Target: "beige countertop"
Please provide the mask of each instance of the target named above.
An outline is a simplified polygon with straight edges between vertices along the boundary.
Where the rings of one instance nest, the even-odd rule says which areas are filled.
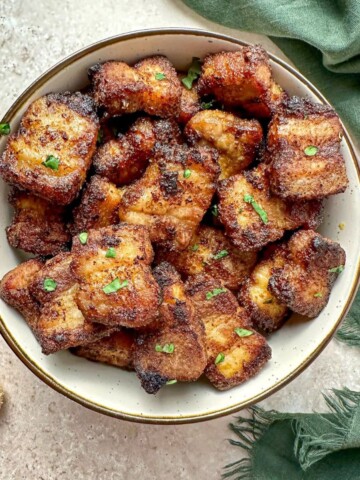
[[[158,426],[134,424],[106,417],[86,409],[55,392],[38,380],[21,362],[0,337],[0,383],[5,391],[5,403],[0,413],[0,480],[76,480],[85,479],[108,480],[159,479],[187,479],[208,480],[220,478],[220,471],[225,464],[240,458],[240,449],[229,446],[226,440],[230,435],[227,426],[233,417],[225,417],[204,423],[179,426]],[[0,117],[23,90],[40,74],[56,62],[72,52],[97,40],[116,34],[137,29],[159,27],[189,27],[207,29],[225,33],[253,42],[260,42],[271,51],[285,58],[269,39],[220,27],[195,15],[178,0],[75,0],[39,0],[35,2],[28,0],[7,0],[0,3]],[[333,387],[359,387],[360,352],[333,340],[325,350],[306,371],[286,387],[262,403],[263,407],[291,411],[309,411],[323,407],[321,391]]]

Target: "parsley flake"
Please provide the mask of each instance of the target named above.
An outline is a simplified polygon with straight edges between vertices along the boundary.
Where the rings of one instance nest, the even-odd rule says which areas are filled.
[[[105,257],[110,258],[115,258],[116,256],[116,252],[115,248],[111,247],[107,250],[107,251],[105,255]]]
[[[219,214],[218,209],[218,205],[216,204],[214,205],[213,206],[211,210],[211,212],[214,217],[218,217]]]
[[[220,251],[216,254],[211,257],[215,260],[218,260],[228,256],[229,254],[227,250],[222,250]]]
[[[304,153],[308,156],[314,156],[318,152],[318,148],[316,146],[310,145],[304,149]]]
[[[156,343],[155,350],[155,351],[164,353],[171,354],[174,352],[175,348],[174,344],[172,343],[163,345],[157,344]]]
[[[103,143],[103,138],[104,134],[102,129],[100,128],[98,132],[97,139],[97,145],[99,145]]]
[[[245,194],[243,198],[245,202],[250,204],[259,216],[265,225],[266,224],[268,223],[268,218],[267,214],[263,208],[262,209],[261,205],[256,202],[252,195],[248,194]]]
[[[108,295],[109,294],[117,292],[119,290],[128,286],[128,280],[124,280],[123,282],[120,282],[119,278],[115,278],[114,280],[103,288],[104,293]]]
[[[235,328],[234,332],[240,337],[245,337],[253,335],[254,332],[243,328]]]
[[[201,63],[199,58],[195,57],[193,57],[192,62],[188,70],[187,76],[182,79],[182,82],[185,87],[189,90],[191,90],[194,81],[200,76],[201,72]]]
[[[155,74],[155,79],[160,81],[165,79],[166,77],[167,76],[163,73],[159,72]]]
[[[184,169],[183,177],[186,179],[190,177],[191,175],[191,171],[190,169],[186,169],[185,171]]]
[[[60,161],[58,158],[52,155],[48,155],[45,161],[41,163],[44,165],[44,166],[53,170],[58,170]]]
[[[263,304],[271,304],[273,303],[273,299],[271,298],[269,298],[265,300],[264,299]]]
[[[223,362],[225,359],[225,355],[223,353],[219,353],[216,358],[214,364],[215,362],[215,366],[216,365]]]
[[[8,123],[0,123],[0,135],[9,135],[10,133],[10,124]]]
[[[199,244],[194,244],[191,248],[192,251],[194,252],[198,251],[199,247]]]
[[[216,296],[217,296],[222,293],[226,293],[228,291],[224,288],[216,288],[206,293],[206,299],[209,300]]]
[[[47,292],[52,292],[56,290],[57,286],[57,282],[51,278],[45,278],[43,285],[44,290]]]
[[[315,298],[321,298],[323,296],[322,293],[318,292],[313,295]]]
[[[339,266],[332,268],[328,270],[330,274],[331,273],[342,273],[345,267],[343,266],[345,265],[339,265]]]
[[[78,236],[79,240],[82,245],[85,245],[87,242],[88,237],[88,233],[86,232],[81,232]]]
[[[175,379],[173,379],[168,381],[167,380],[166,385],[172,385],[177,383],[177,380]]]
[[[216,103],[215,100],[212,100],[208,102],[202,102],[200,106],[202,110],[211,109],[215,104]]]

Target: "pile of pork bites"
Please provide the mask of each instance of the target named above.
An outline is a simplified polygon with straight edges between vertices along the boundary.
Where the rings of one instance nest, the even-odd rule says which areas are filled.
[[[10,245],[36,255],[7,274],[1,282],[0,297],[21,312],[46,354],[69,348],[77,355],[136,371],[146,392],[155,393],[164,385],[197,380],[203,373],[216,388],[223,390],[236,386],[255,375],[271,357],[271,350],[264,336],[280,328],[292,312],[315,318],[327,304],[333,283],[345,265],[345,253],[339,244],[315,232],[321,221],[322,203],[326,197],[344,191],[347,185],[346,167],[340,153],[341,125],[332,108],[302,98],[290,97],[274,82],[267,53],[259,46],[207,55],[202,62],[194,58],[187,74],[178,74],[168,59],[160,55],[144,59],[133,66],[114,60],[91,67],[89,74],[91,88],[86,92],[48,94],[32,103],[23,117],[19,129],[10,135],[0,162],[0,174],[12,187],[9,200],[15,211],[13,221],[6,231]]]

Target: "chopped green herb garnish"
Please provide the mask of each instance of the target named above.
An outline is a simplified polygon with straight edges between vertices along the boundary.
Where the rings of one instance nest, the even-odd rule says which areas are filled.
[[[304,149],[304,153],[308,156],[314,156],[318,152],[318,148],[316,146],[310,145]]]
[[[256,202],[252,195],[248,194],[245,194],[243,198],[246,203],[249,203],[260,217],[264,224],[268,224],[268,218],[267,214],[263,208],[262,209],[261,205]]]
[[[265,300],[264,299],[263,304],[269,304],[273,303],[273,299],[271,298]]]
[[[215,366],[216,365],[223,362],[225,359],[225,355],[223,353],[219,353],[216,358],[214,364],[215,362]]]
[[[220,251],[216,254],[211,257],[215,260],[218,260],[223,258],[229,255],[228,251],[226,250],[222,250]]]
[[[319,298],[321,298],[323,296],[322,293],[318,292],[314,294],[314,297]]]
[[[115,248],[111,247],[107,250],[107,251],[105,255],[105,257],[110,258],[115,258],[116,256],[116,252]]]
[[[172,385],[177,383],[177,380],[175,379],[173,379],[168,381],[167,380],[166,385]]]
[[[10,128],[10,124],[8,123],[0,123],[0,135],[9,135],[11,129]]]
[[[214,217],[218,217],[219,212],[218,211],[218,205],[214,204],[216,205],[212,205],[214,206],[212,207],[211,212]]]
[[[119,290],[128,286],[128,280],[124,280],[123,282],[120,282],[119,278],[115,278],[114,280],[103,288],[103,290],[105,294],[109,294],[117,292]]]
[[[86,232],[81,232],[78,236],[79,240],[82,245],[85,245],[87,242],[88,237],[88,233]]]
[[[192,62],[188,70],[187,76],[182,79],[182,83],[189,91],[192,87],[192,85],[195,80],[200,76],[201,72],[201,63],[199,58],[195,57],[193,57]]]
[[[212,108],[215,104],[216,103],[215,100],[212,100],[208,102],[202,102],[200,106],[201,106],[201,110],[202,108],[203,110]]]
[[[199,247],[199,244],[194,244],[191,248],[192,251],[194,252],[198,251]]]
[[[97,143],[98,145],[102,143],[103,141],[103,130],[100,128],[98,132],[97,139]]]
[[[342,273],[345,267],[343,266],[345,265],[339,265],[339,266],[332,268],[328,270],[330,274],[331,273]]]
[[[167,76],[163,73],[160,72],[155,74],[155,78],[156,80],[160,80],[160,81],[165,79],[166,77]]]
[[[243,208],[239,208],[238,212],[239,214],[243,213],[244,208],[243,210]]]
[[[48,168],[52,169],[53,170],[58,170],[60,161],[58,158],[52,155],[48,155],[46,159],[42,164]]]
[[[190,177],[191,175],[191,171],[190,169],[186,169],[185,171],[184,169],[183,177],[186,179]]]
[[[254,332],[243,328],[235,328],[235,333],[240,337],[245,337],[253,335]]]
[[[54,280],[50,278],[45,278],[43,285],[44,290],[47,292],[51,292],[56,290],[57,286],[57,282]]]
[[[206,293],[206,299],[209,300],[218,295],[222,293],[226,293],[228,291],[224,288],[216,288]]]
[[[171,344],[166,344],[162,346],[163,345],[157,344],[156,343],[155,350],[155,351],[164,353],[171,354],[174,352],[175,348],[174,344],[170,343]]]

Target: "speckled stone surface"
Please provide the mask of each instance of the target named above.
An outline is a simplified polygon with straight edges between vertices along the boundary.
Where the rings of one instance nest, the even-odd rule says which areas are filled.
[[[0,412],[0,480],[67,480],[94,479],[98,480],[169,479],[187,479],[208,480],[219,479],[222,466],[241,457],[240,449],[229,446],[226,440],[230,435],[227,426],[233,417],[225,417],[204,423],[180,426],[157,426],[133,424],[106,417],[83,408],[52,390],[34,376],[17,358],[0,337],[0,383],[5,391],[5,403]],[[169,26],[201,28],[222,32],[254,42],[261,42],[267,49],[285,58],[267,38],[220,27],[195,15],[179,1],[163,0],[75,0],[40,0],[36,1],[7,0],[0,2],[0,116],[23,90],[40,74],[63,57],[92,42],[116,34],[137,29]],[[309,368],[289,385],[262,403],[264,407],[292,411],[309,411],[324,407],[320,392],[328,388],[346,386],[359,389],[360,352],[333,340]]]

